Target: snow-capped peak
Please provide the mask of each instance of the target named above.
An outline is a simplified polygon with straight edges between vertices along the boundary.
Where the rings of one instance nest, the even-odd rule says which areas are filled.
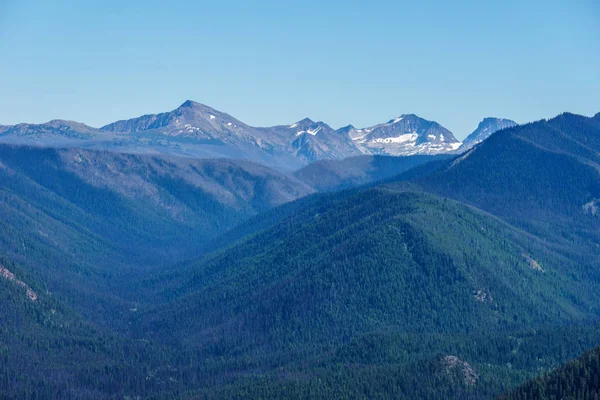
[[[436,154],[454,150],[460,144],[449,131],[434,121],[429,121],[412,114],[404,114],[381,124],[359,130],[355,129],[350,130],[348,134],[355,144],[360,147],[363,153],[399,155],[428,154]]]

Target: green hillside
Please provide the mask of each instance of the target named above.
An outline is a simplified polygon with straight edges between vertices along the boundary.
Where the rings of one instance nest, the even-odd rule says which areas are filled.
[[[568,272],[577,268],[546,243],[481,212],[456,202],[421,193],[376,188],[326,196],[242,241],[159,280],[165,306],[138,315],[138,335],[177,347],[188,348],[215,362],[219,369],[239,374],[226,392],[201,392],[208,395],[276,398],[280,397],[367,396],[446,396],[462,398],[468,388],[475,398],[494,396],[498,391],[513,386],[540,369],[548,369],[600,340],[595,328],[583,324],[578,338],[555,343],[546,340],[541,347],[533,339],[559,331],[556,335],[568,335],[564,324],[591,321],[599,314],[597,284],[583,285]],[[478,386],[468,387],[447,376],[443,357],[454,356],[476,366],[481,379]],[[417,376],[432,368],[437,371],[426,384],[416,385]],[[377,359],[375,348],[389,359]],[[255,379],[242,378],[251,371]],[[494,382],[494,374],[501,374],[502,379]],[[349,384],[338,385],[342,376]]]
[[[598,219],[589,217],[596,214],[595,205],[600,196],[600,181],[599,177],[600,157],[600,127],[594,119],[570,114],[564,114],[555,118],[499,131],[485,141],[454,160],[448,161],[444,167],[433,173],[415,180],[424,190],[459,200],[507,219],[512,223],[543,235],[566,236],[573,226],[587,230],[589,235],[594,235],[598,230]],[[560,227],[563,232],[550,232],[549,221]]]
[[[127,316],[139,298],[135,293],[135,278],[167,264],[201,254],[201,245],[245,219],[277,205],[312,192],[305,185],[270,169],[250,163],[225,160],[186,160],[71,149],[67,150],[1,145],[0,150],[0,238],[1,254],[19,265],[69,306],[86,315],[112,325],[120,322],[114,314]]]
[[[164,382],[173,373],[166,367],[171,359],[168,352],[147,342],[135,341],[114,334],[82,318],[26,274],[16,265],[5,260],[0,260],[0,335],[0,397],[4,399],[97,399],[133,397],[149,393],[158,393],[170,386]]]

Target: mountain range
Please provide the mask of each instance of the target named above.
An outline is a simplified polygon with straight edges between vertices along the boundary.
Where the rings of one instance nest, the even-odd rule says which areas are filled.
[[[148,154],[75,147],[0,145],[0,321],[0,398],[189,398],[363,398],[492,399],[600,344],[600,233],[600,113],[591,118],[565,113],[551,119],[518,126],[507,126],[469,149],[403,157],[361,153],[350,158],[319,160],[289,173],[245,159],[199,159],[162,153]],[[186,110],[146,117],[87,132],[77,124],[65,129],[60,121],[45,125],[40,137],[81,143],[100,137],[152,137],[206,113],[209,124],[227,116],[189,104]],[[440,138],[449,134],[438,125],[404,116],[382,125],[362,143],[354,128],[345,129],[350,144],[366,146],[383,135],[398,138],[407,130]],[[313,148],[320,133],[338,138],[325,124],[305,120],[293,127],[257,128],[252,140],[260,138],[289,138],[309,140],[295,150]],[[241,134],[224,130],[218,133],[188,132],[207,143],[224,137],[237,144]],[[341,152],[344,141],[326,148]],[[33,132],[21,126],[22,139]],[[493,131],[485,122],[479,131]],[[439,146],[434,141],[414,145]]]
[[[77,147],[108,150],[129,153],[148,153],[185,156],[195,158],[229,158],[244,159],[265,164],[281,170],[295,170],[313,161],[327,159],[341,159],[361,155],[390,155],[397,156],[442,154],[460,152],[483,140],[496,131],[517,124],[508,120],[487,117],[464,143],[459,142],[452,133],[436,122],[429,121],[412,114],[406,114],[382,124],[360,129],[348,126],[336,130],[323,122],[315,122],[307,118],[289,125],[260,128],[250,126],[227,114],[196,102],[188,100],[175,110],[111,123],[98,129],[76,122],[60,120],[54,120],[44,124],[20,124],[12,126],[5,126],[0,129],[0,143],[25,144],[55,147]]]

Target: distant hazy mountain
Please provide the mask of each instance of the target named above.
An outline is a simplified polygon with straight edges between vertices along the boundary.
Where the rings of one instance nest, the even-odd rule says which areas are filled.
[[[118,121],[100,128],[101,131],[119,133],[151,133],[181,139],[191,139],[199,142],[223,145],[238,146],[243,149],[246,145],[269,152],[273,151],[277,144],[277,140],[271,141],[269,137],[259,130],[249,126],[231,116],[204,105],[188,100],[175,110],[160,114],[148,115],[123,121]]]
[[[508,119],[488,117],[482,120],[475,131],[474,131],[464,139],[462,145],[459,149],[459,151],[467,150],[486,139],[494,133],[500,130],[516,126],[519,125],[515,122]]]
[[[227,114],[201,104],[189,100],[171,112],[144,116],[124,121],[119,121],[100,128],[103,132],[128,133],[129,146],[139,146],[157,150],[162,153],[181,154],[192,157],[207,158],[224,157],[246,159],[285,169],[294,169],[310,161],[299,158],[287,149],[287,138],[276,135],[271,131],[251,127]]]
[[[0,127],[0,134],[4,142],[13,140],[18,143],[18,138],[24,138],[30,142],[38,142],[42,144],[46,142],[51,143],[57,143],[66,142],[73,139],[82,140],[93,140],[97,138],[101,138],[102,134],[99,130],[78,122],[62,120],[54,120],[41,124],[20,124],[12,126],[6,126]]]
[[[58,149],[0,145],[0,193],[6,193],[8,197],[0,198],[0,206],[11,226],[20,228],[22,234],[30,231],[35,239],[68,246],[73,241],[60,233],[68,232],[67,228],[45,225],[43,216],[22,215],[41,208],[41,215],[48,214],[53,218],[60,214],[59,221],[69,227],[82,225],[79,231],[112,238],[118,246],[129,241],[128,251],[135,253],[134,248],[142,248],[146,254],[159,243],[173,250],[168,257],[176,257],[180,249],[193,254],[198,245],[250,216],[314,192],[308,185],[292,177],[262,165],[242,160],[197,160],[188,158],[129,154],[77,149]],[[49,237],[37,235],[38,230],[55,232]],[[25,224],[31,218],[38,220],[35,224]],[[4,252],[9,251],[10,246],[4,246]]]
[[[256,128],[246,124],[229,115],[202,104],[188,100],[173,111],[113,122],[98,129],[72,121],[56,120],[41,124],[20,124],[13,126],[0,126],[0,143],[31,144],[50,147],[76,147],[108,150],[126,153],[141,153],[179,155],[195,158],[230,158],[250,160],[283,170],[295,170],[313,161],[331,159],[337,160],[360,155],[387,155],[400,156],[420,154],[428,155],[454,152],[460,145],[451,132],[435,122],[428,121],[411,114],[404,115],[388,122],[359,130],[350,125],[336,130],[323,122],[315,122],[307,118],[289,125]]]
[[[315,122],[307,118],[302,120],[288,126],[278,126],[267,128],[259,128],[265,135],[272,138],[281,138],[285,144],[287,151],[302,160],[309,162],[324,159],[340,159],[361,154],[361,152],[347,135],[342,132],[336,131],[324,122]]]

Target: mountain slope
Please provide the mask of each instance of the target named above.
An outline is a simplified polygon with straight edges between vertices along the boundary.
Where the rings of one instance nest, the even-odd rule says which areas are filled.
[[[0,258],[0,321],[0,397],[8,399],[34,398],[41,399],[74,398],[99,399],[117,399],[158,394],[162,391],[171,390],[179,386],[174,377],[180,378],[173,369],[165,365],[173,361],[171,354],[164,349],[147,342],[134,341],[101,328],[95,323],[84,320],[44,287],[43,282],[37,281],[13,263]],[[29,296],[29,290],[34,293],[36,297]]]
[[[600,311],[595,305],[598,297],[597,285],[591,282],[584,287],[572,274],[579,267],[542,241],[511,227],[490,216],[454,202],[415,192],[398,192],[379,188],[322,196],[275,224],[162,278],[159,293],[165,305],[136,316],[138,334],[142,337],[192,349],[207,358],[225,359],[243,376],[247,368],[238,366],[241,359],[247,360],[249,369],[258,372],[276,387],[282,383],[270,374],[269,369],[290,368],[288,374],[306,376],[308,380],[300,379],[300,389],[318,377],[329,380],[329,372],[319,371],[319,361],[333,369],[327,358],[331,351],[341,351],[349,340],[377,333],[385,340],[402,334],[410,344],[434,334],[440,336],[423,349],[424,356],[405,349],[406,358],[396,361],[397,376],[414,376],[421,367],[410,363],[418,360],[443,371],[437,355],[464,357],[508,371],[494,352],[482,358],[451,346],[450,342],[465,346],[473,335],[489,335],[481,348],[494,348],[519,332],[576,321],[591,321]],[[548,365],[547,360],[525,365],[503,384],[517,383],[540,367]],[[244,390],[271,398],[263,392],[253,392],[265,383],[237,383],[235,391]],[[474,399],[493,395],[492,386],[482,386],[475,389]],[[465,398],[460,390],[453,392],[453,379],[439,393],[455,393],[456,398]],[[335,367],[340,374],[351,373],[353,363]],[[592,334],[586,343],[596,343],[600,338]],[[384,374],[381,363],[371,367]],[[407,399],[417,395],[414,391],[403,394]],[[315,397],[324,396],[320,384]],[[552,360],[560,363],[565,358],[559,357]],[[368,348],[356,350],[369,354]],[[478,371],[492,371],[483,366]]]
[[[239,308],[256,307],[292,318],[299,318],[308,323],[307,331],[327,329],[310,323],[305,318],[325,318],[325,323],[347,332],[386,326],[402,330],[450,329],[459,330],[475,320],[480,327],[487,325],[510,326],[515,322],[512,318],[477,305],[473,293],[483,287],[510,301],[527,302],[536,297],[533,293],[519,295],[514,289],[523,285],[522,279],[531,280],[530,287],[540,289],[551,282],[548,276],[535,267],[526,242],[530,240],[498,221],[456,203],[413,192],[396,192],[375,188],[368,190],[333,196],[307,208],[210,260],[191,267],[196,275],[189,283],[188,291],[195,292],[196,300],[186,299],[186,303],[201,314],[210,313],[201,320],[225,321],[238,315],[249,319],[258,309],[239,314]],[[449,295],[442,307],[460,307],[461,311],[438,313],[454,321],[444,325],[432,318],[431,312],[416,310],[433,306],[430,302],[420,302],[419,298],[430,292],[433,297]],[[584,317],[588,311],[565,308],[557,302],[552,315]],[[528,319],[545,318],[542,308],[532,307]],[[267,321],[246,321],[247,329],[254,330]],[[254,306],[236,302],[252,297]],[[220,293],[228,293],[225,300],[216,301]],[[475,313],[478,317],[465,318],[464,312]],[[427,293],[415,294],[416,284]],[[476,237],[482,249],[474,249]],[[158,325],[172,326],[167,319]],[[366,316],[371,313],[379,316],[373,320]],[[487,270],[492,264],[501,270]],[[543,309],[549,312],[553,307],[547,304]],[[314,331],[310,336],[314,341],[318,336]],[[519,301],[511,296],[524,296]],[[496,237],[504,238],[499,244]],[[180,313],[185,307],[177,307]],[[411,315],[403,314],[411,309]]]
[[[529,400],[546,399],[550,400],[569,399],[577,400],[592,399],[597,399],[600,395],[600,347],[587,352],[575,360],[572,361],[546,375],[537,378],[528,382],[509,394],[501,397],[501,399],[512,400]]]
[[[369,156],[365,155],[339,160],[323,160],[314,162],[294,173],[295,177],[319,191],[332,191],[350,188],[387,179],[404,172],[414,167],[434,161],[439,161],[451,157],[450,155],[439,155],[435,156],[419,155],[403,157],[387,156]]]
[[[593,212],[593,206],[600,195],[599,167],[600,163],[600,127],[590,118],[569,114],[564,114],[551,120],[538,122],[502,130],[453,161],[448,161],[446,167],[420,183],[428,190],[469,203],[498,215],[521,221],[536,219],[541,220],[551,215],[579,219]]]
[[[203,244],[241,221],[269,208],[308,194],[314,191],[299,181],[260,165],[230,160],[197,160],[155,157],[71,149],[65,150],[4,146],[0,146],[0,212],[3,216],[0,226],[0,243],[3,255],[22,266],[27,273],[35,273],[58,298],[83,315],[94,315],[97,321],[109,324],[123,322],[118,318],[114,318],[115,310],[127,314],[133,303],[150,300],[137,297],[135,285],[131,286],[131,280],[164,264],[199,255]]]
[[[25,178],[67,200],[86,212],[109,219],[124,217],[115,215],[115,208],[126,207],[145,213],[144,218],[152,215],[158,218],[171,219],[175,225],[188,227],[189,232],[205,230],[196,240],[202,240],[224,230],[241,217],[252,215],[272,207],[311,193],[311,188],[292,178],[263,166],[243,161],[221,160],[198,160],[134,155],[73,149],[61,150],[3,146],[0,158],[6,178],[5,185],[18,192],[18,188],[12,186],[15,174],[23,174]],[[111,199],[101,199],[105,192]],[[37,159],[38,163],[30,163],[30,159]]]

